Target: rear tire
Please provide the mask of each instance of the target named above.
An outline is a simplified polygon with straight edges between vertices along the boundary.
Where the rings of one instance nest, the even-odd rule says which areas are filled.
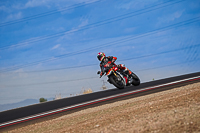
[[[122,84],[121,85],[116,82],[116,78],[118,78],[113,75],[112,74],[109,78],[111,83],[116,87],[119,89],[124,89],[125,85],[123,82],[124,82],[122,78],[121,81],[122,79]]]
[[[132,85],[136,86],[140,85],[140,80],[136,74],[132,73],[132,78],[133,80]]]

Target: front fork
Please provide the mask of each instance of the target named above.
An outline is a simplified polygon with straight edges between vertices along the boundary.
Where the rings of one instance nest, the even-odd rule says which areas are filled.
[[[126,87],[127,82],[127,78],[124,78],[123,75],[120,74],[120,73],[116,72],[113,70],[112,70],[114,74],[118,79],[118,81],[119,81],[123,80],[125,84]],[[117,75],[116,73],[117,73],[119,74]],[[120,77],[119,78],[119,76],[120,76]]]

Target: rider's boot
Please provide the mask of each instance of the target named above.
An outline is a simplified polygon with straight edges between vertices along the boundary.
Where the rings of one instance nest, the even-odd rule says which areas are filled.
[[[133,80],[133,73],[128,69],[126,69],[125,72],[128,76],[128,84],[132,84]]]
[[[128,79],[128,84],[131,84],[133,81],[133,79],[131,78]]]

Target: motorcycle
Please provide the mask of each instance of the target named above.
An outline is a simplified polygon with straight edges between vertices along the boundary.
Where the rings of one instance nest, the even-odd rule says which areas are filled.
[[[112,65],[111,67],[105,68],[105,72],[107,77],[108,77],[108,80],[107,81],[112,84],[116,87],[120,89],[124,89],[126,85],[127,86],[130,86],[131,84],[135,86],[141,85],[140,84],[140,80],[136,74],[132,73],[131,76],[130,76],[124,72],[125,71],[119,69],[117,66],[118,65]],[[99,74],[102,72],[98,71],[97,74]],[[100,79],[102,76],[104,75],[100,76]]]

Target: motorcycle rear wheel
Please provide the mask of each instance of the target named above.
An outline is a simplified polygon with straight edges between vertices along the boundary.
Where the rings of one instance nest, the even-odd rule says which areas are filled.
[[[132,85],[136,86],[140,85],[140,80],[136,74],[132,73],[132,78],[133,80]]]
[[[121,79],[121,84],[120,81],[117,81],[117,77],[115,75],[111,75],[109,78],[112,84],[119,89],[124,89],[125,85],[124,81],[125,80]],[[121,77],[120,76],[120,78],[121,78]],[[117,83],[118,82],[120,83]]]

